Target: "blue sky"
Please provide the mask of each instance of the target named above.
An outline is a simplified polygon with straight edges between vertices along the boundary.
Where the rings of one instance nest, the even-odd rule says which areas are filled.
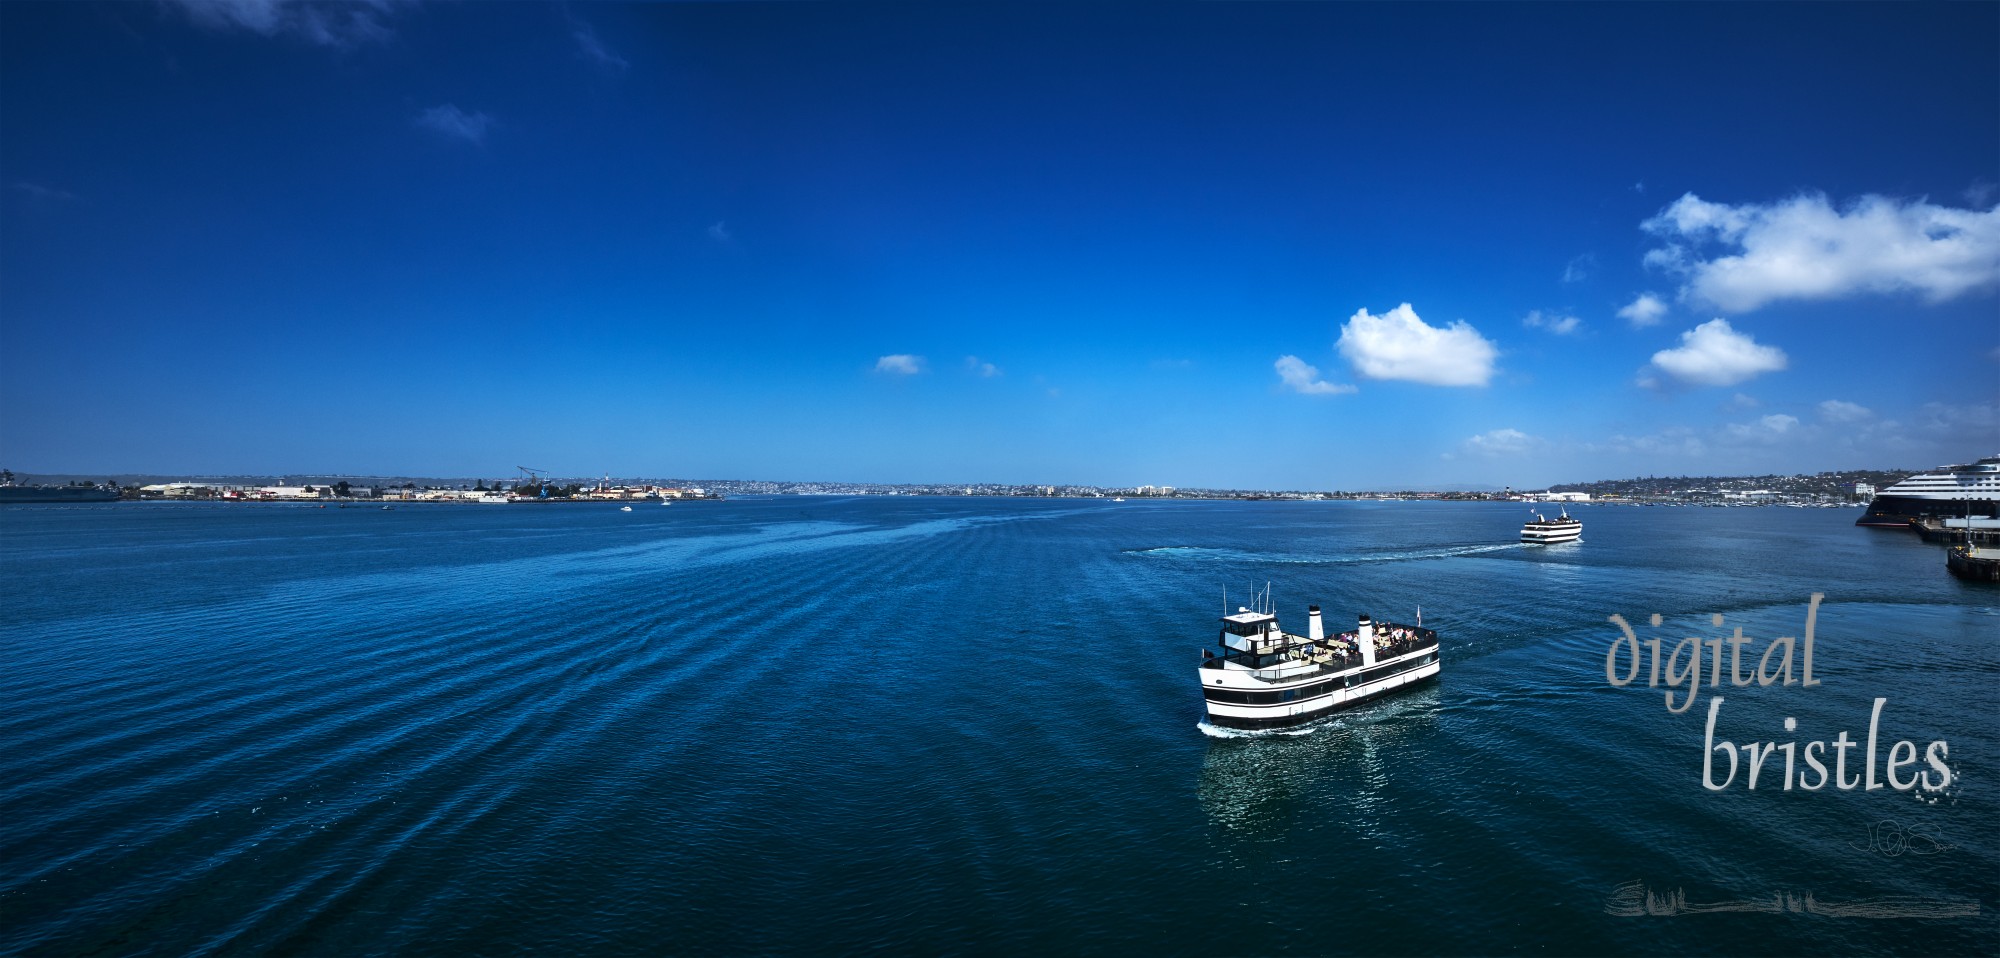
[[[2000,449],[2000,5],[1442,4],[975,5],[262,3],[0,4],[0,465],[39,472],[510,474],[521,463],[562,473],[901,482],[983,481],[1322,489],[1543,484],[1611,477],[1939,465]]]

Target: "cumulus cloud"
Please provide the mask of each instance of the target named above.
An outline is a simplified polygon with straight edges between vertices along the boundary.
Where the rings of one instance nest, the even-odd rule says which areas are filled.
[[[1648,292],[1641,294],[1631,303],[1617,311],[1618,316],[1627,320],[1636,328],[1646,327],[1658,324],[1667,311],[1667,306],[1656,294]]]
[[[1716,318],[1681,334],[1681,346],[1657,352],[1651,358],[1654,367],[1682,381],[1698,385],[1729,386],[1745,381],[1757,375],[1786,368],[1788,359],[1779,348],[1756,343],[1751,335],[1735,332],[1726,319]]]
[[[923,357],[909,354],[893,354],[879,357],[874,368],[876,372],[900,375],[913,375],[923,371],[925,361]]]
[[[1645,264],[1684,275],[1683,297],[1741,313],[1784,299],[1823,300],[1863,293],[1915,292],[1934,303],[2000,282],[2000,205],[1986,210],[1943,207],[1921,200],[1903,202],[1876,195],[1866,195],[1838,210],[1823,195],[1809,194],[1774,203],[1732,205],[1707,202],[1690,192],[1640,225],[1667,244],[1646,253]]]
[[[469,113],[451,103],[423,110],[414,121],[416,125],[447,138],[462,140],[476,145],[481,144],[494,122],[492,118],[483,112],[474,111]]]
[[[973,374],[982,378],[996,378],[1002,376],[1002,372],[994,363],[982,361],[977,356],[968,356],[965,362],[966,368]]]
[[[245,31],[266,37],[285,37],[317,45],[342,49],[389,40],[393,33],[389,25],[398,4],[387,0],[201,0],[168,0],[169,5],[182,11],[196,25],[216,31]]]
[[[1512,428],[1503,428],[1472,436],[1462,442],[1462,447],[1467,453],[1492,457],[1521,455],[1538,451],[1547,447],[1547,441]]]
[[[1561,278],[1562,283],[1575,283],[1584,281],[1595,271],[1597,264],[1593,254],[1585,253],[1571,259],[1566,265]]]
[[[1274,366],[1283,384],[1295,392],[1310,395],[1336,395],[1357,392],[1357,387],[1350,384],[1337,384],[1320,380],[1318,368],[1292,355],[1284,355],[1274,362]]]
[[[1855,403],[1829,399],[1818,404],[1820,417],[1829,422],[1842,423],[1863,421],[1874,414],[1867,408]]]
[[[1498,349],[1462,319],[1445,328],[1432,327],[1421,320],[1407,302],[1377,317],[1362,308],[1345,323],[1336,347],[1360,375],[1375,379],[1402,380],[1441,386],[1485,386],[1493,375]]]
[[[1546,314],[1539,310],[1529,311],[1523,322],[1528,328],[1541,328],[1558,335],[1571,334],[1580,328],[1581,320],[1574,316],[1562,315],[1552,312]]]
[[[629,68],[629,63],[602,42],[591,25],[579,19],[571,18],[571,26],[572,36],[584,57],[600,68],[608,72],[621,73]]]

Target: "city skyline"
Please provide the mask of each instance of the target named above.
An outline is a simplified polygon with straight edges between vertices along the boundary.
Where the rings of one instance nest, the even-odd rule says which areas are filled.
[[[1641,475],[1747,475],[1959,463],[2000,449],[2000,5],[1189,5],[1125,6],[213,4],[0,5],[0,465],[31,473],[504,475],[524,461],[560,474],[1254,489],[1524,488]]]

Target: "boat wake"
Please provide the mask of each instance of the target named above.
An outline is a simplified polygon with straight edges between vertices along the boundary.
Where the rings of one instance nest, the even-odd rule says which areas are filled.
[[[1124,550],[1129,554],[1159,558],[1201,561],[1217,561],[1315,565],[1329,565],[1438,559],[1510,551],[1524,548],[1526,544],[1517,542],[1344,556],[1311,556],[1251,553],[1233,549],[1179,546]]]

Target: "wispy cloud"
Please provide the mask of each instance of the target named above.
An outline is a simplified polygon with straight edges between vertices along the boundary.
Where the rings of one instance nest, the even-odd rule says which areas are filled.
[[[1503,428],[1472,436],[1461,443],[1461,449],[1468,454],[1489,457],[1519,456],[1544,450],[1550,445],[1548,441],[1513,428]]]
[[[908,354],[893,354],[879,357],[874,368],[876,372],[897,375],[914,375],[922,372],[925,365],[924,357]]]
[[[425,109],[414,120],[415,125],[448,138],[457,139],[477,145],[482,144],[487,134],[494,124],[493,118],[483,112],[476,111],[468,113],[451,103]]]
[[[1727,311],[1746,312],[1778,300],[1826,300],[1864,293],[1914,292],[1935,303],[2000,282],[2000,205],[1988,210],[1942,207],[1922,200],[1903,202],[1877,195],[1863,196],[1838,210],[1821,194],[1808,194],[1773,203],[1732,205],[1708,202],[1689,192],[1641,225],[1667,244],[1646,253],[1645,264],[1685,276],[1682,298],[1713,304]]]
[[[1522,323],[1525,327],[1544,329],[1554,334],[1565,335],[1573,333],[1580,329],[1581,321],[1578,317],[1553,313],[1544,313],[1538,309],[1528,312]]]
[[[717,221],[707,229],[708,236],[717,243],[726,244],[733,243],[735,237],[724,221]]]
[[[1320,379],[1318,369],[1293,355],[1284,355],[1274,362],[1274,366],[1283,384],[1293,391],[1308,395],[1334,395],[1354,393],[1358,390],[1355,385],[1330,383]]]
[[[9,184],[9,188],[25,196],[30,202],[51,204],[64,203],[76,200],[77,196],[71,192],[41,184],[25,181],[17,181]]]
[[[1002,371],[994,363],[982,361],[977,356],[967,356],[965,362],[966,369],[974,375],[983,378],[996,378],[1002,376]]]
[[[1770,414],[1748,423],[1732,423],[1723,425],[1722,434],[1726,439],[1738,442],[1774,442],[1790,434],[1798,427],[1800,422],[1796,417],[1785,414]]]
[[[271,38],[285,38],[340,49],[387,41],[394,35],[390,23],[401,4],[390,0],[164,0],[169,6],[180,10],[199,27],[223,32],[244,31]]]
[[[1366,308],[1357,311],[1343,327],[1337,346],[1359,374],[1372,379],[1409,381],[1440,386],[1485,386],[1494,374],[1498,349],[1462,319],[1443,329],[1426,324],[1406,302],[1380,316],[1371,315]]]
[[[1855,403],[1829,399],[1818,404],[1818,410],[1821,418],[1829,422],[1844,423],[1863,421],[1873,416],[1872,410]]]
[[[621,73],[629,69],[629,63],[603,43],[590,24],[580,19],[572,17],[570,21],[572,36],[584,57],[602,70],[615,73]]]
[[[1681,334],[1681,346],[1657,352],[1652,356],[1652,366],[1681,381],[1697,385],[1724,386],[1734,385],[1764,373],[1785,369],[1789,361],[1783,351],[1775,347],[1756,343],[1751,335],[1735,331],[1726,319],[1716,318]]]
[[[1656,325],[1660,322],[1668,310],[1666,305],[1655,293],[1647,292],[1641,294],[1631,303],[1617,311],[1616,315],[1629,321],[1634,328],[1641,328]]]
[[[1571,259],[1566,265],[1560,281],[1566,284],[1582,282],[1595,272],[1597,263],[1593,254],[1585,253]]]

